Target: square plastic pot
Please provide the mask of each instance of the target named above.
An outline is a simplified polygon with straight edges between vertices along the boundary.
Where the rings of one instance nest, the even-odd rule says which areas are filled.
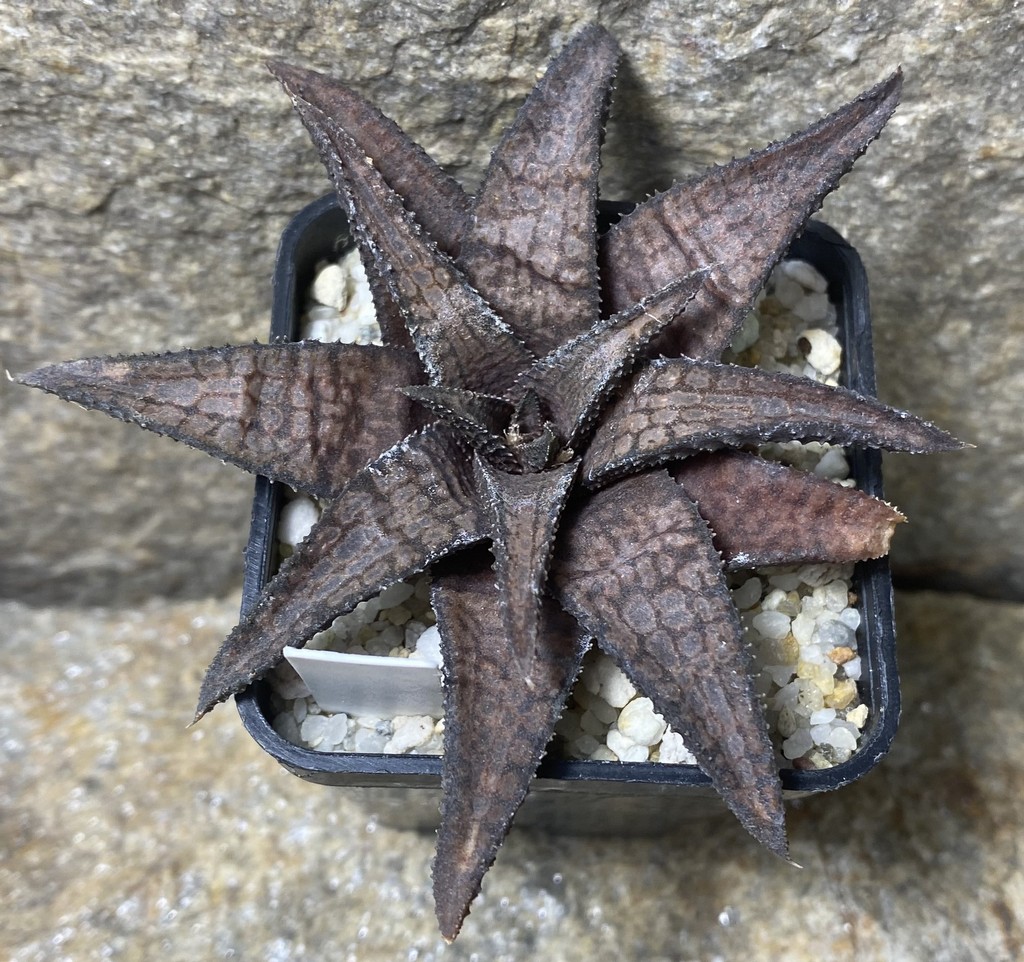
[[[706,775],[695,766],[570,760],[545,757],[525,802],[516,817],[516,825],[569,833],[652,834],[672,829],[684,821],[726,811]],[[237,706],[246,729],[267,753],[293,774],[323,785],[344,787],[363,796],[383,823],[400,827],[435,828],[440,791],[440,756],[316,752],[285,740],[273,730],[269,716],[270,695],[266,682],[256,682],[237,696]],[[826,770],[781,770],[783,792],[788,799],[834,790],[861,778],[887,753],[898,723],[900,700],[896,666],[891,577],[886,559],[858,563],[853,585],[862,619],[858,639],[863,668],[858,688],[870,714],[857,751],[848,761]],[[875,393],[867,278],[857,253],[830,227],[813,221],[787,255],[810,262],[828,280],[830,301],[836,306],[843,354],[842,384],[866,395]],[[295,340],[306,297],[318,262],[336,258],[353,244],[346,219],[333,196],[324,197],[303,209],[284,231],[278,251],[274,281],[271,340]],[[257,479],[245,568],[243,612],[255,603],[275,564],[274,532],[284,490],[263,478]],[[848,453],[852,474],[861,489],[877,497],[882,495],[881,458],[877,452],[852,449]],[[632,205],[601,204],[605,228]]]

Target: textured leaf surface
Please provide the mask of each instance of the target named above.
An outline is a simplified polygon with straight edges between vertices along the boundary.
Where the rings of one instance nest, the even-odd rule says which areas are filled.
[[[769,849],[786,858],[787,849],[780,784],[761,703],[752,685],[749,657],[740,626],[707,525],[664,471],[624,480],[594,495],[567,519],[553,570],[553,587],[563,606],[618,664],[685,741],[716,788],[747,830]]]
[[[734,452],[694,455],[669,469],[713,532],[713,543],[731,569],[772,565],[823,562],[847,562],[880,557],[888,553],[890,541],[896,526],[905,520],[902,514],[886,503],[854,489],[747,454]]]
[[[477,508],[465,451],[448,429],[433,426],[394,447],[356,475],[328,506],[314,529],[266,587],[259,601],[228,637],[207,672],[200,694],[197,719],[226,697],[238,691],[279,662],[286,644],[298,647],[340,615],[390,584],[417,572],[457,547],[467,546],[486,537],[487,527]]]
[[[463,243],[459,263],[474,284],[535,353],[542,356],[589,327],[599,313],[596,250],[596,206],[600,143],[611,84],[619,54],[617,43],[602,29],[593,25],[580,31],[554,60],[495,149],[474,208],[474,215]]]
[[[683,313],[708,275],[706,270],[687,275],[629,310],[596,324],[591,331],[578,336],[533,365],[515,384],[517,390],[533,389],[545,401],[552,420],[566,446],[573,447],[589,432],[600,410],[637,362],[651,339],[669,323]]]
[[[293,99],[297,109],[312,108],[349,135],[395,193],[402,197],[417,220],[450,256],[457,254],[459,241],[466,228],[471,211],[472,199],[456,180],[442,170],[439,165],[392,120],[341,81],[318,72],[272,60],[267,66]]]
[[[504,647],[512,651],[524,672],[528,672],[533,659],[537,657],[538,614],[556,532],[564,503],[579,467],[578,461],[530,474],[513,474],[494,468],[478,457],[475,461],[477,488],[486,500],[492,522],[491,534],[503,624],[508,641]]]
[[[899,102],[903,75],[897,73],[804,131],[725,166],[712,169],[646,201],[604,235],[601,246],[602,281],[609,313],[624,310],[676,278],[704,265],[716,266],[696,301],[679,324],[661,336],[654,346],[661,354],[716,359],[727,346],[755,296],[791,242],[826,196],[877,136]]]
[[[514,406],[502,398],[441,386],[423,385],[405,389],[404,393],[428,409],[458,431],[472,447],[498,466],[506,470],[515,470],[519,464],[504,435],[515,410]]]
[[[321,115],[350,135],[364,155],[369,157],[391,189],[404,198],[408,208],[447,254],[455,256],[470,213],[471,199],[456,181],[444,172],[423,149],[413,141],[390,119],[343,83],[317,72],[274,61],[267,65],[290,95],[301,117]],[[389,291],[371,251],[359,246],[385,344],[411,346],[399,305]],[[320,147],[326,148],[320,124],[313,123],[311,132]]]
[[[401,350],[309,342],[283,345],[257,344],[158,354],[87,359],[51,366],[21,377],[22,382],[186,443],[216,457],[321,497],[333,494],[361,468],[424,422],[424,416],[399,389],[424,380],[417,356]]]
[[[501,604],[490,573],[486,571],[487,552],[473,566],[459,565],[460,574],[446,573],[436,578],[432,597],[441,633],[445,672],[445,746],[442,773],[442,810],[433,874],[436,911],[443,936],[454,940],[532,779],[589,644],[572,619],[548,599],[541,608],[538,654],[524,669],[502,627]],[[442,570],[455,568],[454,558]]]
[[[517,374],[533,361],[533,355],[471,287],[449,257],[420,229],[394,192],[358,148],[352,138],[317,110],[300,107],[300,113],[341,196],[345,199],[360,245],[372,255],[377,271],[402,310],[412,340],[433,383],[495,393],[509,385]]]
[[[915,453],[956,450],[964,445],[930,423],[851,391],[822,385],[803,377],[736,366],[674,358],[655,360],[642,369],[622,396],[609,408],[587,452],[583,469],[590,485],[624,473],[630,473],[687,452],[797,439],[827,441]]]

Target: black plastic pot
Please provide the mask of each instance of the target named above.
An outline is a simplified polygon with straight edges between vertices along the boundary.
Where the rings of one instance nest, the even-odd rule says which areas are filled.
[[[695,766],[544,759],[515,824],[573,833],[652,834],[725,808],[706,775]],[[269,690],[259,681],[237,696],[238,710],[249,733],[278,762],[297,776],[325,785],[349,787],[366,795],[382,822],[403,827],[435,827],[440,793],[440,757],[318,752],[286,742],[272,728],[268,718]],[[837,789],[863,776],[887,753],[898,723],[900,704],[895,658],[891,579],[886,559],[857,564],[854,586],[862,619],[858,644],[864,672],[858,686],[870,715],[857,752],[848,761],[827,770],[782,770],[784,796],[791,798]],[[858,254],[827,225],[812,222],[792,247],[789,256],[811,262],[829,281],[829,296],[837,308],[843,355],[843,384],[864,394],[875,394],[867,279]],[[335,257],[352,245],[347,220],[331,195],[303,209],[284,231],[276,258],[271,339],[293,340],[317,263]],[[255,603],[275,560],[274,533],[282,494],[278,486],[258,477],[245,564],[243,612]],[[881,457],[876,451],[850,450],[848,455],[853,476],[862,490],[881,497]],[[602,213],[609,224],[632,205],[605,204]]]

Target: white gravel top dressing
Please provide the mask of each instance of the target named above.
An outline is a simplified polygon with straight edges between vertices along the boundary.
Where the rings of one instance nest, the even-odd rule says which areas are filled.
[[[758,690],[765,700],[768,721],[782,767],[825,769],[851,758],[869,716],[855,686],[861,674],[857,634],[861,619],[851,592],[852,565],[819,564],[742,572],[731,579],[733,595],[751,649]],[[723,360],[802,375],[835,386],[841,361],[834,306],[827,300],[827,282],[817,270],[803,261],[784,261],[776,270]],[[684,743],[607,655],[591,650],[559,724],[552,750],[570,758],[695,764]],[[320,751],[441,754],[444,719],[427,715],[363,716],[323,712],[293,669],[285,662],[271,675],[275,730],[289,741]],[[361,604],[310,640],[306,647],[394,658],[423,657],[440,666],[439,638],[429,600],[429,578],[422,575]],[[351,251],[338,264],[323,263],[314,281],[302,330],[303,339],[381,343],[358,253]],[[829,444],[793,442],[763,446],[761,454],[852,487],[843,449]],[[298,494],[282,510],[277,532],[282,556],[290,554],[319,516],[319,505]]]

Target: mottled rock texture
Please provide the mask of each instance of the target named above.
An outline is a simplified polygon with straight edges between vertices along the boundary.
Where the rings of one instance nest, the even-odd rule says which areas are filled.
[[[1018,962],[1024,946],[1024,900],[1020,829],[1024,813],[1024,718],[1020,711],[1020,679],[1024,670],[1024,606],[923,593],[898,597],[905,707],[901,731],[890,754],[875,771],[849,788],[795,805],[789,811],[794,867],[755,846],[731,817],[691,821],[681,805],[679,831],[663,839],[555,837],[513,829],[456,945],[445,947],[435,927],[426,879],[435,837],[388,828],[352,791],[310,785],[285,773],[245,734],[232,710],[221,710],[186,734],[200,668],[236,618],[236,600],[150,603],[131,613],[107,609],[37,609],[0,602],[0,651],[10,669],[0,676],[1,765],[0,958],[23,962],[59,960],[357,960],[361,962],[523,962],[544,958],[580,962],[719,960],[723,962],[922,962]],[[27,649],[49,652],[41,666],[19,656]]]
[[[627,50],[605,152],[603,190],[607,197],[638,197],[696,169],[780,137],[833,108],[902,63],[907,75],[904,104],[883,136],[827,205],[824,215],[862,251],[872,282],[881,395],[978,444],[978,450],[929,460],[889,459],[889,492],[913,521],[896,539],[896,568],[911,579],[1024,598],[1023,517],[1024,423],[1017,413],[1024,390],[1024,197],[1019,170],[1024,90],[1015,80],[1024,51],[1022,10],[1004,3],[810,4],[697,0],[682,13],[675,2],[458,2],[441,18],[432,4],[274,2],[252,6],[140,0],[91,4],[52,1],[3,12],[0,27],[0,366],[16,371],[75,356],[264,338],[275,239],[293,211],[325,190],[326,181],[284,96],[261,64],[274,55],[347,76],[471,187],[475,185],[492,144],[547,61],[576,26],[591,18],[605,23]],[[233,468],[0,381],[0,525],[8,548],[0,565],[0,594],[33,600],[128,601],[156,593],[201,596],[237,581],[251,482]]]

